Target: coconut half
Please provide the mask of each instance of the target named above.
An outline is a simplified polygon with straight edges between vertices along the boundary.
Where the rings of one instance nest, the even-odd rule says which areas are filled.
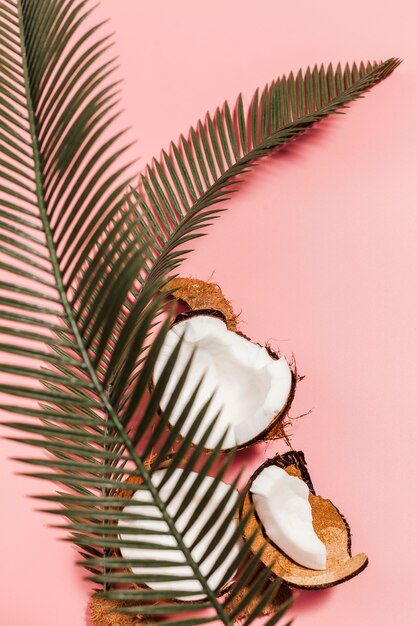
[[[307,468],[303,452],[290,452],[281,456],[277,456],[267,461],[255,472],[250,481],[249,492],[245,499],[241,512],[243,517],[253,505],[254,509],[244,530],[244,539],[257,532],[250,549],[255,553],[265,544],[261,558],[264,564],[270,566],[273,572],[287,582],[290,586],[305,589],[321,589],[337,585],[359,574],[368,565],[368,558],[363,552],[352,557],[350,529],[344,517],[330,501],[316,495]],[[290,483],[278,472],[281,485],[277,486],[275,470],[272,481],[269,472],[265,475],[265,469],[283,469],[289,478],[295,477],[304,487],[297,483]],[[308,491],[308,501],[311,508],[312,529],[309,525],[305,499],[305,486]],[[320,543],[325,547],[325,569],[317,569],[324,564]],[[274,510],[282,505],[284,509],[278,519]],[[310,560],[308,567],[299,563],[307,555]],[[265,498],[268,498],[268,479],[270,501],[265,505]],[[284,493],[293,490],[293,495]],[[314,539],[315,534],[319,543]]]
[[[179,317],[167,334],[154,369],[154,383],[158,381],[169,358],[180,337],[184,337],[183,345],[160,403],[160,409],[165,409],[192,354],[194,358],[185,384],[170,418],[170,423],[175,424],[203,375],[203,381],[193,406],[181,430],[181,435],[185,435],[209,397],[213,398],[195,438],[196,443],[215,416],[221,414],[206,444],[206,448],[213,448],[227,429],[227,434],[222,449],[245,447],[258,440],[280,422],[289,408],[293,395],[295,378],[287,361],[236,332],[230,331],[223,320],[212,315],[190,313]]]
[[[160,532],[157,537],[158,543],[164,545],[166,549],[141,548],[125,546],[120,550],[123,557],[128,560],[150,560],[169,561],[178,565],[167,567],[153,567],[151,573],[168,575],[172,574],[180,578],[175,581],[148,581],[147,586],[153,589],[167,592],[176,591],[172,599],[185,600],[200,600],[206,597],[200,584],[194,577],[191,567],[187,565],[182,551],[177,546],[175,538],[168,531],[168,525],[162,518],[160,511],[152,502],[151,494],[147,489],[133,491],[132,502],[124,508],[124,512],[160,518],[156,520],[119,520],[120,536],[126,543],[130,541],[152,542],[152,537],[144,531],[149,530]],[[206,495],[214,480],[212,477],[205,477],[196,492],[192,501],[176,521],[177,528],[182,533],[193,514],[202,501],[206,504],[194,524],[183,536],[184,544],[190,549],[198,535],[213,513],[225,497],[230,486],[223,482],[219,483],[206,503]],[[197,563],[203,556],[218,530],[237,502],[239,492],[235,490],[220,514],[201,540],[190,552]],[[238,524],[238,514],[236,514],[209,555],[200,565],[201,572],[207,576],[224,548],[235,532]],[[217,590],[223,578],[240,551],[240,546],[238,541],[218,568],[207,579],[212,590]],[[198,474],[191,472],[167,507],[169,513],[173,518],[177,513]],[[163,501],[167,501],[174,487],[181,478],[183,470],[177,468],[162,486],[159,492]],[[152,482],[158,487],[166,473],[167,469],[161,469],[152,474]],[[151,569],[139,565],[131,568],[133,573],[146,577]],[[125,526],[138,529],[137,533],[122,533]],[[184,597],[178,591],[188,593]],[[230,580],[235,576],[232,572]],[[222,588],[227,588],[228,582]]]

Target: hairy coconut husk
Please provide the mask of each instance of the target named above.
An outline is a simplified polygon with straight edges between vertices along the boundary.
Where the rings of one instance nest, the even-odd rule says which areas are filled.
[[[224,296],[218,284],[206,282],[196,278],[182,278],[178,277],[173,279],[166,284],[163,290],[165,292],[172,291],[174,296],[188,305],[191,310],[211,310],[220,311],[225,318],[228,329],[235,331],[237,330],[237,316],[234,312],[231,304]]]
[[[250,485],[262,470],[271,465],[275,465],[282,468],[289,474],[302,479],[308,486],[310,490],[309,501],[312,509],[313,527],[320,540],[325,544],[327,551],[327,569],[322,571],[309,569],[296,563],[284,553],[267,537],[256,513],[253,511],[244,530],[244,538],[247,539],[253,532],[258,530],[251,547],[252,552],[256,552],[266,543],[261,559],[264,564],[270,566],[275,575],[280,577],[293,587],[304,589],[321,589],[334,586],[348,580],[361,572],[368,565],[368,558],[363,552],[352,557],[351,548],[351,535],[349,526],[345,518],[331,501],[316,495],[307,468],[303,452],[288,452],[282,456],[278,455],[264,463],[252,476]],[[249,491],[242,506],[241,516],[248,512],[253,503]]]
[[[90,600],[89,609],[89,615],[93,626],[134,626],[158,623],[158,618],[153,616],[120,614],[114,611],[124,607],[134,606],[133,602],[118,600],[111,600],[103,598],[95,593]],[[292,594],[290,588],[283,582],[280,587],[278,592],[263,608],[259,616],[266,616],[278,611],[282,604],[289,600]],[[234,612],[250,590],[250,587],[244,586],[227,606],[227,612],[229,615]],[[241,621],[247,617],[259,602],[260,598],[256,595],[244,609],[239,612],[234,618],[235,622]]]
[[[89,615],[93,626],[132,626],[150,624],[156,621],[148,616],[121,614],[114,611],[124,607],[134,606],[134,603],[127,601],[106,599],[95,594],[91,598],[89,606]]]

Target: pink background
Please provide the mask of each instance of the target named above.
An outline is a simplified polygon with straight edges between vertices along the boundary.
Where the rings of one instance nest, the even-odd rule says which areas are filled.
[[[271,0],[193,1],[102,0],[97,17],[111,17],[124,79],[124,121],[131,124],[142,166],[204,113],[241,92],[246,96],[279,74],[310,64],[401,56],[405,61],[392,77],[352,107],[346,116],[333,117],[279,155],[264,162],[247,182],[183,268],[184,274],[217,281],[242,315],[242,330],[256,341],[270,341],[289,356],[295,352],[300,373],[307,375],[299,386],[292,412],[294,417],[314,408],[313,413],[295,423],[293,446],[305,451],[318,493],[329,498],[346,514],[353,531],[353,550],[367,552],[371,565],[357,578],[330,591],[302,593],[294,612],[299,626],[412,624],[415,607],[415,507],[412,499],[415,446],[417,325],[416,321],[417,213],[415,205],[417,63],[415,37],[415,5],[410,1],[385,2],[352,0],[341,5],[332,1],[285,3]],[[52,518],[33,511],[35,503],[26,496],[45,490],[46,486],[16,475],[21,468],[6,457],[22,454],[20,446],[0,441],[2,511],[0,529],[2,544],[0,623],[10,626],[84,626],[89,589],[75,563],[75,552],[69,544],[57,541],[58,533],[47,527]],[[282,446],[259,447],[257,457],[247,456],[252,468]]]

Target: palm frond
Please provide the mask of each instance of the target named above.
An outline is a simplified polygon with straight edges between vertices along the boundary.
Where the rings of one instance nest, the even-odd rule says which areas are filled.
[[[152,256],[146,280],[152,281],[156,277],[174,271],[190,251],[188,247],[191,240],[204,234],[204,229],[225,209],[218,205],[231,197],[241,176],[251,170],[255,161],[266,156],[296,138],[328,115],[343,111],[348,103],[361,97],[370,89],[393,72],[400,62],[396,57],[383,62],[346,65],[343,69],[339,63],[335,70],[331,63],[326,69],[322,66],[281,77],[255,92],[249,110],[245,110],[242,95],[239,96],[233,110],[227,102],[212,115],[208,114],[190,130],[187,137],[181,136],[178,144],[171,143],[169,152],[163,151],[161,159],[154,159],[141,176],[139,190],[132,189],[130,203],[137,208],[144,231],[148,231],[155,242],[150,250]]]
[[[153,368],[171,321],[159,290],[166,279],[164,272],[143,284],[156,243],[133,209],[124,203],[124,190],[129,182],[126,146],[120,143],[121,134],[111,130],[117,109],[117,83],[112,77],[115,62],[106,60],[110,40],[85,24],[91,12],[89,0],[0,0],[0,40],[2,60],[0,71],[2,164],[0,229],[3,276],[0,299],[2,374],[2,411],[18,417],[6,424],[18,434],[16,439],[36,450],[46,450],[49,455],[20,458],[31,468],[28,474],[61,485],[58,493],[40,496],[54,515],[67,517],[68,539],[78,545],[81,562],[106,598],[128,599],[135,605],[123,610],[165,616],[211,609],[210,617],[187,619],[188,625],[217,620],[230,625],[233,621],[209,579],[239,539],[245,519],[223,546],[224,528],[237,512],[244,493],[237,499],[230,498],[236,479],[227,492],[228,498],[214,507],[206,528],[188,545],[186,536],[195,525],[205,503],[189,518],[184,532],[179,523],[208,474],[215,472],[213,491],[229,467],[231,457],[220,458],[221,443],[198,464],[212,425],[207,428],[195,450],[190,452],[190,443],[208,408],[204,407],[171,457],[164,481],[171,480],[173,495],[183,489],[182,505],[172,514],[167,509],[172,497],[164,497],[151,475],[165,462],[199,390],[198,383],[174,428],[168,429],[169,419],[187,376],[189,362],[165,412],[156,420],[155,413],[181,346],[179,342],[152,392],[148,394]],[[135,490],[148,492],[158,520],[164,520],[167,534],[176,541],[171,550],[179,554],[207,600],[180,605],[173,598],[186,596],[176,575],[169,572],[170,561],[156,558],[139,561],[150,573],[134,574],[135,559],[124,559],[119,552],[124,547],[151,547],[155,552],[167,550],[161,531],[151,532],[144,522],[156,519],[153,511],[140,515],[125,508]],[[203,555],[197,557],[194,551],[215,519],[218,524]],[[252,617],[278,587],[277,582],[263,587]],[[173,583],[172,591],[152,590],[146,584],[156,579]],[[231,564],[243,574],[248,550],[242,550]],[[222,548],[207,574],[203,566],[215,546]],[[195,476],[184,491],[183,478],[175,478],[174,469],[181,467],[183,477]],[[167,574],[154,573],[155,567],[167,567]],[[177,626],[185,621],[178,617],[168,622]],[[123,522],[123,537],[116,525]]]

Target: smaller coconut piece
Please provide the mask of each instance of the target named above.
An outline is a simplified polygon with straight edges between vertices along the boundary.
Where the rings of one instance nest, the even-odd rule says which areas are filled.
[[[314,531],[311,506],[309,502],[309,489],[306,483],[296,476],[291,476],[283,469],[275,465],[270,465],[262,470],[253,482],[250,489],[257,514],[263,526],[268,537],[284,552],[297,563],[305,567],[317,570],[325,570],[327,553],[326,547]]]
[[[252,342],[248,338],[228,329],[220,314],[208,315],[197,312],[190,312],[179,317],[167,334],[154,368],[154,384],[158,381],[167,362],[179,339],[183,336],[183,343],[169,381],[160,402],[160,409],[165,409],[191,356],[193,360],[187,379],[170,418],[171,424],[175,424],[200,380],[204,377],[195,401],[181,430],[183,436],[187,433],[195,418],[208,399],[213,398],[195,438],[195,444],[218,413],[219,418],[206,444],[206,448],[212,449],[227,429],[227,435],[223,445],[224,450],[235,447],[242,448],[268,437],[268,433],[282,421],[289,409],[295,389],[295,376],[285,358],[280,357],[269,349]]]
[[[303,452],[290,452],[270,459],[255,472],[249,483],[249,491],[245,499],[241,512],[242,517],[254,505],[254,509],[244,530],[244,537],[248,538],[255,531],[256,535],[251,547],[252,552],[257,552],[264,544],[265,546],[261,559],[265,565],[270,566],[274,574],[280,577],[293,587],[304,589],[321,589],[337,585],[359,574],[368,565],[368,558],[363,552],[352,557],[350,528],[345,518],[330,501],[316,495],[307,468]],[[317,547],[315,568],[303,566],[283,551],[283,546],[278,547],[268,534],[266,528],[261,521],[262,516],[266,521],[272,509],[281,505],[276,500],[271,502],[260,515],[258,508],[263,505],[255,502],[255,493],[251,493],[252,486],[261,494],[267,495],[267,481],[263,480],[256,485],[257,478],[262,475],[267,468],[278,468],[285,471],[289,477],[295,477],[304,483],[309,491],[308,498],[311,509],[313,530],[319,541],[324,545],[326,552],[326,560],[325,569],[317,569],[319,563],[319,543]],[[299,510],[287,510],[288,522],[296,526],[300,522]],[[305,507],[300,496],[295,502],[295,507]],[[273,489],[270,496],[274,498]]]
[[[224,316],[228,330],[237,331],[237,315],[235,314],[231,304],[224,296],[219,285],[201,280],[196,278],[184,278],[178,277],[169,281],[164,288],[164,292],[173,292],[174,297],[184,302],[192,311],[219,311]]]

